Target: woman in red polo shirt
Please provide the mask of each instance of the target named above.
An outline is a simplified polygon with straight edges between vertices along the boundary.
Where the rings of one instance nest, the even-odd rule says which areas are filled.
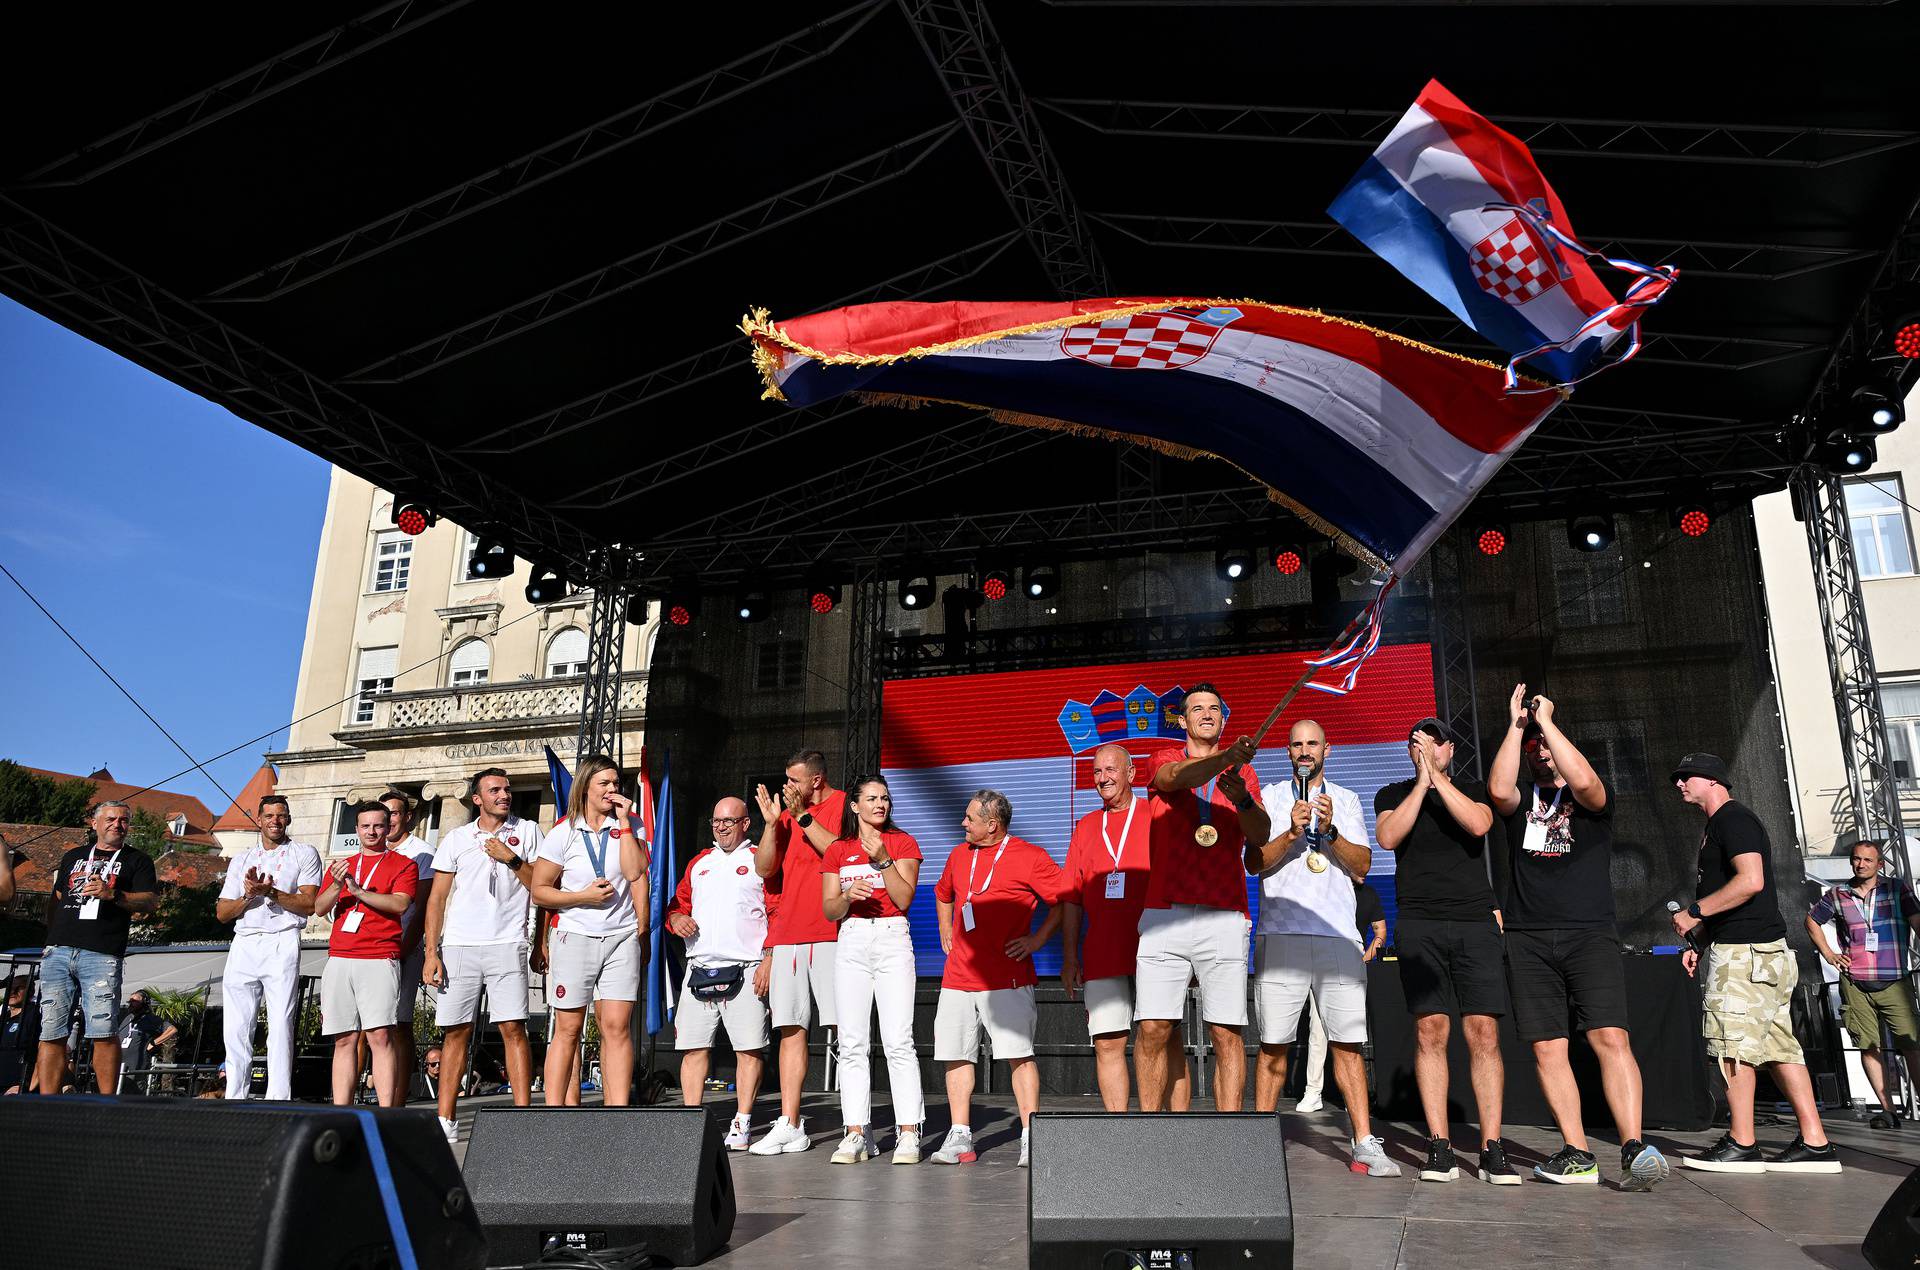
[[[822,908],[827,919],[839,923],[834,988],[839,1019],[839,1057],[845,1137],[831,1159],[836,1164],[859,1163],[877,1153],[867,1132],[870,1107],[870,1023],[877,1008],[899,1133],[892,1163],[919,1163],[922,1090],[912,1028],[916,980],[914,951],[905,913],[912,901],[923,856],[916,842],[892,823],[890,791],[883,778],[875,774],[855,781],[849,791],[850,816],[841,836],[824,852],[822,863]]]

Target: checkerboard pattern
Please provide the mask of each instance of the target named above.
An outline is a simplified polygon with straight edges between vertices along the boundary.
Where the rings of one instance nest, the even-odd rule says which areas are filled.
[[[1075,326],[1063,331],[1060,348],[1069,355],[1091,363],[1121,369],[1175,369],[1194,364],[1209,352],[1221,329],[1176,315],[1147,313],[1109,319],[1097,325]]]
[[[1550,261],[1515,217],[1470,250],[1470,264],[1473,276],[1482,289],[1495,297],[1512,304],[1522,304],[1536,298],[1560,282]]]

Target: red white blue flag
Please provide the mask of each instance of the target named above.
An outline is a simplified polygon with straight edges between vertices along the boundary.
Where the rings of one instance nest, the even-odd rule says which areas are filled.
[[[1650,267],[1624,258],[1600,257],[1634,278],[1622,300],[1616,301],[1587,260],[1596,254],[1577,240],[1565,209],[1523,143],[1477,114],[1435,81],[1430,81],[1417,100],[1328,209],[1333,218],[1467,324],[1520,362],[1536,366],[1564,386],[1593,373],[1599,356],[1624,334],[1629,346],[1611,365],[1629,360],[1640,348],[1639,318],[1664,295],[1679,272],[1671,266]]]

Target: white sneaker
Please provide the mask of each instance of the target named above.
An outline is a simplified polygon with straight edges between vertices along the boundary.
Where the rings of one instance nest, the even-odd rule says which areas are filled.
[[[848,1131],[830,1159],[832,1164],[854,1164],[863,1162],[874,1154],[862,1132]]]
[[[1311,1114],[1323,1110],[1324,1104],[1320,1094],[1316,1091],[1309,1089],[1304,1094],[1297,1104],[1295,1110],[1298,1114]]]
[[[978,1160],[969,1126],[956,1125],[950,1128],[943,1140],[942,1145],[932,1156],[933,1163],[947,1165],[971,1164]]]
[[[921,1160],[921,1140],[919,1131],[902,1129],[899,1133],[892,1157],[892,1163],[898,1165],[918,1164]]]
[[[459,1140],[457,1120],[443,1117],[436,1117],[447,1142],[451,1146],[457,1145]]]
[[[1375,1135],[1350,1142],[1351,1158],[1350,1171],[1376,1177],[1397,1177],[1402,1175],[1401,1167],[1387,1156],[1384,1149],[1384,1142],[1379,1136]]]
[[[723,1142],[724,1147],[731,1151],[743,1151],[748,1149],[750,1138],[750,1117],[744,1114],[737,1114],[731,1121]]]
[[[1016,1167],[1026,1168],[1030,1167],[1029,1138],[1027,1129],[1023,1128],[1020,1141],[1020,1149]]]
[[[780,1116],[765,1136],[749,1148],[751,1154],[766,1156],[783,1153],[794,1153],[807,1150],[811,1143],[804,1130],[805,1121],[803,1116],[797,1125],[789,1121],[785,1116]]]

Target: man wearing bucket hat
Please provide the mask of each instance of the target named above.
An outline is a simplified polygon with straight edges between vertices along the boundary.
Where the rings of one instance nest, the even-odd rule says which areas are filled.
[[[1673,929],[1692,945],[1682,956],[1688,972],[1695,973],[1706,947],[1702,1024],[1709,1055],[1723,1067],[1731,1119],[1731,1128],[1710,1150],[1682,1159],[1686,1167],[1717,1172],[1839,1173],[1841,1167],[1835,1150],[1827,1141],[1800,1046],[1791,1027],[1791,998],[1799,973],[1777,900],[1770,843],[1760,817],[1732,797],[1727,764],[1717,755],[1691,752],[1676,765],[1671,776],[1682,799],[1707,814],[1699,850],[1697,899],[1672,915]],[[1801,1132],[1785,1150],[1764,1156],[1756,1143],[1754,1118],[1756,1069],[1764,1064],[1792,1105]]]

